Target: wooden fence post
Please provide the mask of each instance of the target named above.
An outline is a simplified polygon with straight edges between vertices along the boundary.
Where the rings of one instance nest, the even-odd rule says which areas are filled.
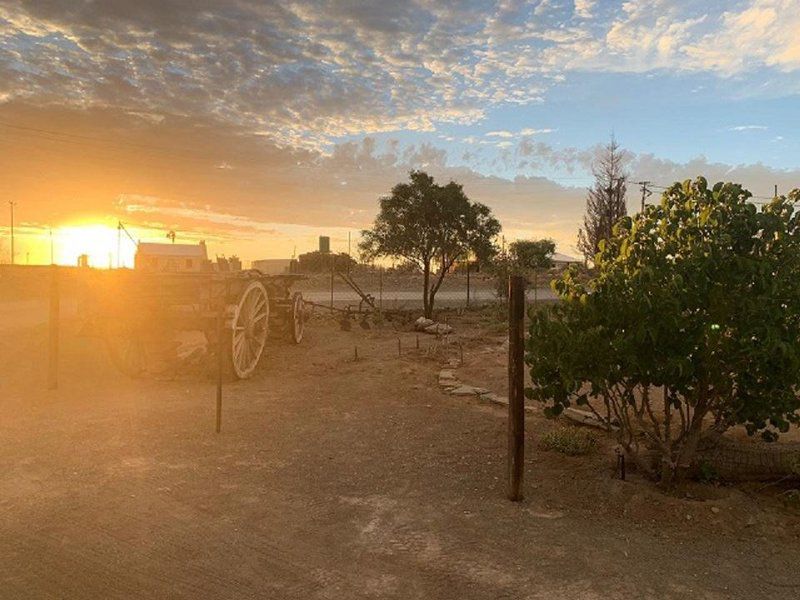
[[[217,375],[216,398],[216,415],[215,430],[218,435],[221,431],[222,397],[224,368],[224,327],[225,315],[229,284],[227,282],[223,288],[223,295],[221,300],[217,318]]]
[[[53,390],[58,388],[59,337],[60,319],[60,304],[59,273],[58,266],[54,265],[51,268],[51,285],[50,294],[49,317],[48,389]]]
[[[509,407],[508,434],[508,498],[512,501],[519,501],[523,499],[524,448],[524,348],[525,288],[525,278],[520,276],[510,276],[509,281],[508,299],[509,305],[509,347],[508,370],[509,379],[508,388]]]
[[[383,269],[382,265],[379,269],[379,313],[382,318],[383,308]]]
[[[467,293],[466,302],[466,306],[469,307],[470,305],[470,262],[471,261],[467,260],[466,267],[466,295]]]

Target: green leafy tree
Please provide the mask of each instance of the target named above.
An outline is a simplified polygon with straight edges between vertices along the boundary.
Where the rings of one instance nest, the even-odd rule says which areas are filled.
[[[464,193],[462,186],[452,181],[443,186],[436,184],[431,176],[421,171],[411,171],[409,183],[396,184],[390,194],[380,199],[380,210],[372,229],[363,231],[360,249],[366,260],[382,256],[399,258],[417,264],[423,273],[423,303],[425,317],[432,318],[435,297],[445,277],[455,262],[472,252],[479,260],[486,260],[497,252],[493,241],[500,231],[500,224],[487,206],[470,200]]]
[[[542,270],[553,266],[552,256],[555,252],[555,242],[550,239],[542,239],[538,240],[519,240],[511,243],[507,252],[499,254],[490,262],[490,267],[494,276],[496,292],[501,297],[507,297],[508,276],[512,274],[520,274],[533,281],[535,291],[538,284],[538,273]]]
[[[660,205],[648,206],[643,214],[620,221],[610,239],[600,244],[596,275],[586,284],[578,283],[569,271],[553,284],[563,301],[546,315],[535,315],[530,330],[527,359],[532,382],[528,395],[549,405],[545,411],[553,416],[574,403],[618,424],[620,443],[643,470],[670,486],[687,473],[700,443],[708,443],[734,425],[743,425],[750,435],[759,433],[769,441],[798,421],[800,378],[800,214],[794,211],[793,202],[800,201],[800,190],[776,199],[759,210],[747,200],[752,195],[735,183],[718,183],[711,189],[702,177],[693,182],[676,183],[663,194]]]
[[[324,273],[329,272],[333,269],[343,272],[353,268],[357,265],[356,261],[346,253],[338,253],[322,252],[318,250],[302,254],[298,256],[299,271],[305,273]]]

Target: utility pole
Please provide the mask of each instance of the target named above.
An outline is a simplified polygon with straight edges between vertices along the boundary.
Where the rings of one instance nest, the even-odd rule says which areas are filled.
[[[774,198],[777,198],[778,196],[778,186],[776,183],[774,186]]]
[[[641,212],[644,212],[646,203],[646,198],[652,195],[652,191],[647,188],[648,185],[651,185],[652,182],[648,181],[641,181],[636,183],[641,186],[642,193],[641,206]]]
[[[15,264],[15,248],[14,225],[14,208],[17,203],[13,200],[9,200],[10,210],[10,223],[11,249],[11,265]]]
[[[51,265],[55,264],[54,263],[54,249],[53,232],[52,228],[49,228],[50,242],[50,251]]]

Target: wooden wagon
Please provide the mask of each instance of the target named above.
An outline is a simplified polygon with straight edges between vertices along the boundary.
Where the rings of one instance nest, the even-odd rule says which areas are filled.
[[[254,269],[224,273],[148,273],[133,271],[110,271],[98,274],[90,286],[89,300],[86,309],[88,326],[92,332],[103,337],[113,362],[121,371],[132,376],[142,375],[155,363],[169,361],[175,354],[175,333],[182,331],[200,331],[205,337],[209,355],[221,355],[224,372],[228,378],[245,379],[254,373],[270,340],[283,339],[296,344],[302,341],[306,316],[301,292],[291,292],[292,283],[303,277],[295,275],[266,275]]]

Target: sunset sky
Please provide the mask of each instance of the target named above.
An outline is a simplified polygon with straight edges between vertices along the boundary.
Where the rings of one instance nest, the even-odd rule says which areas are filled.
[[[613,134],[630,153],[631,181],[650,180],[659,185],[698,175],[741,182],[762,197],[800,185],[800,0],[693,1],[687,0],[391,2],[354,1],[278,2],[196,0],[0,1],[0,261],[9,262],[9,200],[16,201],[17,262],[50,262],[50,228],[56,261],[72,264],[79,253],[89,252],[95,265],[104,266],[116,249],[116,222],[121,219],[139,239],[161,242],[172,228],[180,241],[207,240],[211,254],[239,254],[244,260],[286,256],[315,248],[318,234],[332,235],[334,250],[347,249],[347,234],[370,225],[379,199],[412,168],[424,168],[439,179],[460,181],[471,198],[489,204],[502,221],[507,239],[550,236],[562,252],[573,255],[594,153]],[[629,207],[639,206],[639,188],[629,186]],[[122,260],[129,265],[133,249],[126,242]]]

